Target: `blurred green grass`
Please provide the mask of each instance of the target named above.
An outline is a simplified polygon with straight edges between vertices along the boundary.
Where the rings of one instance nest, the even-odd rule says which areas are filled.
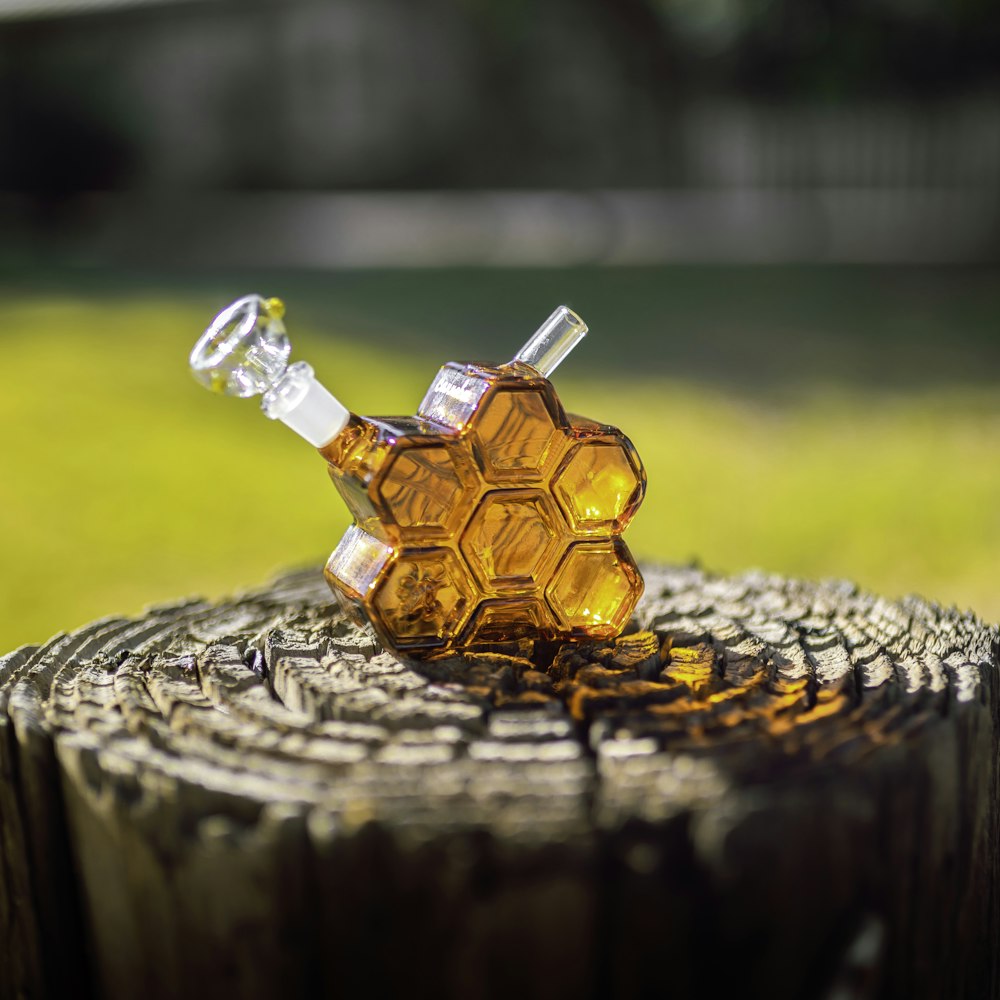
[[[282,566],[320,563],[335,544],[348,520],[317,456],[285,428],[263,419],[254,403],[213,398],[186,373],[186,355],[196,335],[225,299],[214,287],[184,292],[7,293],[0,342],[5,385],[0,397],[3,467],[0,483],[0,651],[91,619],[194,593],[217,595],[259,583]],[[887,379],[853,380],[813,365],[794,390],[748,377],[745,364],[721,358],[718,367],[730,379],[666,373],[656,354],[647,366],[637,347],[619,342],[619,354],[601,368],[574,357],[555,378],[566,408],[621,426],[634,440],[650,475],[648,498],[627,537],[640,558],[698,562],[722,571],[754,566],[797,575],[850,578],[887,595],[917,592],[1000,620],[1000,397],[991,373],[978,382],[928,378],[887,389]],[[438,341],[427,333],[428,317],[406,324],[400,302],[373,296],[356,295],[351,308],[385,336],[352,337],[345,325],[321,328],[318,307],[288,311],[295,357],[306,358],[350,406],[367,413],[412,413],[438,365],[452,356],[508,356],[531,329],[503,339],[468,329],[468,350],[456,351],[458,318]],[[976,323],[988,330],[990,309],[980,302]],[[581,304],[599,340],[602,328]],[[257,282],[270,295],[284,288]]]

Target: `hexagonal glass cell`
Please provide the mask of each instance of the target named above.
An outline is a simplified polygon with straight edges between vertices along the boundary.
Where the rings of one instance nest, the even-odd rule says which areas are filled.
[[[642,496],[642,478],[634,466],[623,443],[611,441],[584,441],[575,446],[564,461],[554,480],[553,489],[571,524],[578,532],[591,533],[623,530],[637,508]]]
[[[474,605],[474,588],[460,560],[451,550],[444,548],[404,551],[377,587],[372,605],[373,618],[396,647],[442,645],[454,638],[462,629]]]
[[[552,633],[554,626],[550,611],[541,601],[533,598],[501,598],[482,602],[476,610],[463,638],[464,644],[507,642],[523,638],[537,639]]]
[[[474,429],[476,449],[486,479],[493,482],[542,478],[556,454],[563,435],[554,422],[543,392],[533,390],[513,390],[500,388],[488,397],[482,408],[473,418],[471,425]]]
[[[560,518],[547,495],[538,490],[499,490],[486,495],[473,515],[461,541],[462,551],[478,579],[488,588],[507,588],[533,585],[551,557],[560,531]]]
[[[379,483],[378,491],[393,520],[411,536],[419,536],[426,532],[438,533],[448,528],[454,521],[464,519],[463,496],[465,489],[447,448],[442,445],[408,447],[391,459]]]
[[[585,630],[591,636],[613,636],[619,634],[627,623],[642,592],[641,576],[626,546],[618,539],[596,542],[580,542],[571,547],[558,568],[547,593],[550,604],[561,622],[569,628]]]

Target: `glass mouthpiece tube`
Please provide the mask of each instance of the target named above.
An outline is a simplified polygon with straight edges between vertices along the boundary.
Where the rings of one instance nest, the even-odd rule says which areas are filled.
[[[560,305],[549,317],[521,349],[513,360],[530,365],[547,379],[589,331],[586,323],[574,312],[564,305]]]

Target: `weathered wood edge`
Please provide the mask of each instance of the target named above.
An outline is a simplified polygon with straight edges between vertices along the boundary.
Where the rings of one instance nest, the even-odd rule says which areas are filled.
[[[445,935],[456,912],[480,915],[469,962],[490,960],[489,935],[522,940],[538,919],[535,941],[544,942],[553,921],[569,921],[570,939],[590,941],[589,963],[554,962],[555,995],[613,987],[640,990],[649,967],[652,927],[674,934],[665,952],[679,984],[697,972],[698,927],[706,922],[737,940],[752,920],[789,934],[787,907],[769,891],[809,876],[828,903],[836,904],[853,864],[864,884],[883,885],[885,913],[859,912],[840,930],[821,928],[824,947],[840,934],[824,982],[843,974],[856,942],[877,938],[878,972],[894,996],[908,983],[916,995],[967,995],[971,984],[996,996],[996,958],[984,965],[981,942],[997,929],[997,629],[912,598],[894,605],[841,584],[820,589],[798,617],[799,651],[784,646],[766,601],[740,608],[739,584],[689,571],[650,572],[651,596],[666,588],[672,599],[647,601],[639,612],[645,625],[722,642],[733,657],[722,668],[736,674],[755,658],[768,664],[774,681],[805,679],[811,711],[834,689],[848,690],[853,707],[873,713],[859,725],[881,724],[894,739],[853,761],[844,754],[744,768],[741,785],[713,802],[695,794],[671,814],[639,809],[628,820],[593,787],[608,782],[634,807],[629,780],[618,765],[631,759],[624,741],[601,731],[602,718],[590,719],[582,748],[596,764],[580,791],[596,824],[578,840],[528,845],[497,831],[485,840],[475,826],[409,841],[384,818],[374,825],[319,805],[304,812],[293,803],[246,810],[237,795],[196,795],[174,805],[177,841],[191,868],[179,873],[176,858],[150,857],[149,823],[169,800],[145,801],[127,769],[109,782],[99,731],[75,731],[51,707],[52,682],[89,668],[111,669],[119,657],[140,680],[161,646],[175,663],[151,668],[168,676],[180,657],[191,656],[211,712],[274,692],[280,675],[299,715],[324,724],[323,656],[378,658],[367,639],[347,632],[326,635],[322,653],[309,644],[309,609],[320,593],[300,576],[233,602],[183,604],[156,610],[139,622],[110,620],[0,661],[0,775],[14,774],[0,818],[5,866],[0,869],[4,939],[18,942],[18,960],[0,986],[51,992],[67,981],[44,960],[42,942],[69,941],[79,929],[66,912],[66,879],[81,871],[91,934],[113,900],[134,902],[135,886],[123,878],[122,853],[160,875],[153,910],[124,909],[113,926],[118,937],[97,942],[103,980],[118,996],[140,983],[155,997],[194,991],[223,964],[250,995],[266,996],[268,986],[350,988],[343,964],[331,982],[320,942],[339,940],[342,960],[365,954],[364,927],[390,906],[399,942],[433,913]],[[442,872],[462,887],[454,862],[460,844],[495,884],[524,884],[520,903],[486,909],[442,891]],[[823,602],[854,601],[879,629],[844,640],[852,655],[840,674],[821,621],[809,621]],[[259,929],[235,952],[230,934],[205,938],[203,955],[176,952],[178,926],[198,926],[212,906],[221,929],[243,922]],[[293,915],[310,928],[295,939],[309,958],[296,964],[266,936]],[[940,919],[910,930],[906,952],[892,954],[893,926],[937,902]],[[265,881],[249,920],[245,901],[205,887]],[[173,727],[157,727],[155,696],[146,721],[124,731],[169,741]],[[420,890],[421,908],[399,912],[400,868]],[[248,682],[244,653],[260,646],[270,683]],[[754,973],[782,995],[781,955],[775,954]],[[784,844],[753,833],[762,816],[797,833]],[[959,921],[948,969],[938,959],[946,918]],[[831,861],[826,882],[800,856],[806,845]],[[876,866],[893,854],[916,866],[889,879]],[[545,970],[551,948],[529,949],[526,969]],[[356,984],[359,991],[385,971],[360,962]],[[940,886],[943,865],[953,892],[928,901],[927,886]],[[426,948],[406,951],[410,970],[427,968]],[[69,949],[68,977],[79,976],[86,957]],[[767,859],[759,886],[747,858]],[[292,640],[260,628],[264,619],[285,629]],[[735,853],[725,843],[733,835],[746,841]],[[221,653],[200,663],[213,640]],[[530,995],[538,980],[514,985]],[[135,806],[153,810],[141,823]],[[886,814],[873,826],[872,809]]]

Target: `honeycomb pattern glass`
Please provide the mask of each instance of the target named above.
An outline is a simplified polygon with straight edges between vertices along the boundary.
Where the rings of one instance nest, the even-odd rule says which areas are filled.
[[[569,453],[554,481],[554,490],[575,529],[586,532],[620,530],[625,526],[639,500],[640,479],[622,444],[615,442],[585,442],[580,443]]]
[[[619,542],[609,540],[591,543],[583,542],[572,546],[557,571],[549,592],[550,601],[559,618],[568,628],[586,631],[595,636],[617,635],[628,622],[641,590],[641,583],[638,570],[624,546]]]
[[[394,521],[403,528],[418,529],[443,529],[454,512],[463,492],[463,486],[447,449],[441,446],[407,448],[395,457],[381,482],[380,494]]]
[[[480,605],[469,624],[464,640],[467,644],[502,642],[528,635],[535,637],[545,637],[555,632],[550,613],[542,602],[536,598],[505,598],[485,601]]]
[[[619,536],[643,499],[645,474],[630,442],[616,428],[566,414],[547,377],[587,332],[586,324],[565,305],[557,308],[508,364],[448,363],[439,370],[414,417],[371,418],[351,414],[325,389],[304,360],[289,366],[290,344],[285,331],[283,302],[254,295],[242,298],[217,315],[189,355],[192,372],[207,388],[240,397],[264,394],[264,413],[285,423],[318,449],[354,520],[324,570],[338,600],[361,610],[386,647],[416,656],[455,652],[461,642],[608,636],[624,626],[643,587],[639,571]]]
[[[549,556],[560,531],[555,514],[546,496],[539,491],[500,490],[487,495],[475,512],[462,540],[462,550],[477,577],[489,587],[515,586],[534,583]]]
[[[551,453],[559,432],[554,422],[541,392],[500,390],[488,397],[481,412],[477,414],[474,424],[478,447],[486,478],[491,481],[502,482],[508,477],[517,478],[540,475]]]
[[[520,363],[505,367],[445,366],[418,419],[354,417],[341,438],[320,450],[362,528],[383,546],[370,586],[361,593],[333,572],[327,578],[336,591],[358,603],[386,647],[414,657],[449,654],[462,645],[542,638],[609,637],[625,627],[643,587],[639,572],[619,535],[643,498],[643,469],[629,442],[617,429],[575,417],[567,421],[549,383]],[[360,579],[360,567],[351,566],[350,577]]]
[[[399,647],[441,645],[459,634],[474,604],[474,590],[461,563],[453,551],[446,547],[408,552],[393,563],[376,589],[372,607],[382,631]]]

